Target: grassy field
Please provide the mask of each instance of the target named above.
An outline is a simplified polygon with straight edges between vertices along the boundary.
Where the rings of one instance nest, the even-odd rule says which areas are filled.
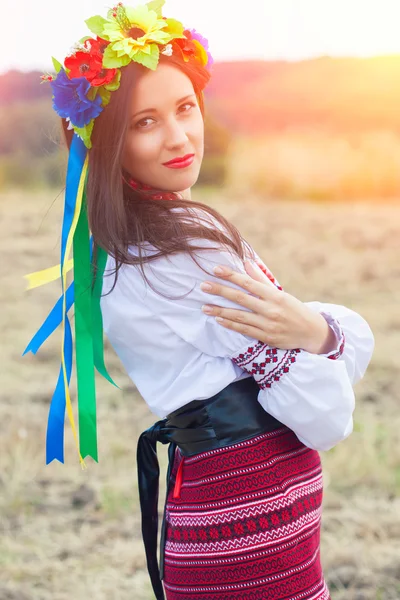
[[[138,434],[155,420],[107,343],[106,362],[121,391],[97,377],[100,464],[88,460],[88,470],[81,471],[70,428],[66,426],[66,464],[54,463],[46,467],[44,452],[48,407],[58,374],[60,337],[58,331],[36,355],[20,355],[60,294],[59,281],[25,293],[23,275],[58,263],[62,198],[57,192],[27,195],[11,192],[0,196],[1,223],[0,248],[1,297],[0,510],[0,600],[107,600],[147,600],[151,598],[139,525],[135,456]],[[374,331],[376,343],[374,355],[366,376],[356,387],[355,431],[346,441],[324,455],[325,490],[321,556],[333,600],[394,600],[400,598],[400,359],[400,205],[356,202],[318,203],[295,201],[264,200],[244,195],[195,191],[192,196],[213,206],[233,221],[269,266],[286,291],[305,301],[316,300],[346,305],[364,316]],[[167,456],[164,446],[160,451],[164,470]],[[161,499],[164,500],[164,474],[161,479]]]
[[[233,190],[246,194],[249,189],[258,194],[288,199],[330,200],[336,201],[373,198],[398,199],[400,190],[400,136],[393,130],[380,129],[360,132],[333,132],[320,129],[289,129],[256,139],[236,136],[230,147],[226,183]]]

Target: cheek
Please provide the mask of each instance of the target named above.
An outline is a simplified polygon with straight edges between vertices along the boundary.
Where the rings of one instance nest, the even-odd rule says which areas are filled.
[[[157,156],[157,143],[152,136],[148,135],[143,136],[135,134],[128,134],[124,148],[123,159],[125,167],[147,163]]]
[[[202,150],[204,146],[204,122],[201,116],[200,116],[193,125],[192,134],[195,140],[195,143],[198,150]]]

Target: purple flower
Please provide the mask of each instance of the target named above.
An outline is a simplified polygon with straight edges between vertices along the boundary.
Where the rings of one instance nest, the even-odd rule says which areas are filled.
[[[208,59],[207,67],[211,67],[214,62],[212,55],[208,51],[209,47],[209,43],[207,39],[197,32],[196,29],[189,29],[193,39],[197,40],[205,49],[207,51]]]
[[[99,115],[103,109],[101,96],[98,94],[93,101],[86,97],[91,86],[85,77],[82,77],[69,79],[65,71],[61,69],[55,80],[50,83],[53,91],[53,107],[59,116],[63,118],[69,117],[72,124],[78,128],[82,128]]]

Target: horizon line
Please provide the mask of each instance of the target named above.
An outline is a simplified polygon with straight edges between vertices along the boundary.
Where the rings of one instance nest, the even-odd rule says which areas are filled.
[[[382,54],[361,55],[353,54],[320,54],[305,56],[299,58],[277,57],[266,58],[262,57],[226,58],[213,60],[215,64],[223,64],[259,62],[262,63],[296,63],[309,62],[315,60],[327,59],[340,60],[366,60],[392,58],[400,58],[400,53],[386,53]],[[6,75],[12,72],[22,73],[26,74],[36,72],[52,72],[47,69],[43,69],[40,67],[19,67],[11,66],[4,69],[0,69],[0,76]]]

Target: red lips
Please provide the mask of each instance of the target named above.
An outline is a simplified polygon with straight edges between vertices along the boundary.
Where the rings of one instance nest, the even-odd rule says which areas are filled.
[[[184,162],[188,160],[194,156],[194,154],[188,154],[182,157],[175,158],[170,161],[163,163],[163,165],[168,166],[168,165],[177,164]]]

